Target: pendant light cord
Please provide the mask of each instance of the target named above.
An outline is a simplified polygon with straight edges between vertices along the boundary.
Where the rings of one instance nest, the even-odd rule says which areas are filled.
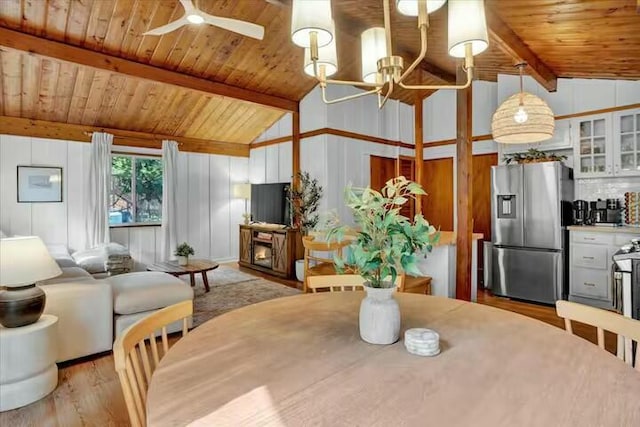
[[[523,100],[524,96],[523,87],[523,69],[526,65],[525,63],[521,63],[517,65],[519,69],[520,89],[519,106],[523,107]]]

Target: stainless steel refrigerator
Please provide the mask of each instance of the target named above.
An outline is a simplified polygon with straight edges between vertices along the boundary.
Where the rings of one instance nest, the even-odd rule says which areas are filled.
[[[492,292],[497,295],[550,304],[559,299],[566,299],[568,291],[568,232],[566,228],[571,222],[574,187],[572,170],[558,161],[526,164],[497,166],[492,167]]]

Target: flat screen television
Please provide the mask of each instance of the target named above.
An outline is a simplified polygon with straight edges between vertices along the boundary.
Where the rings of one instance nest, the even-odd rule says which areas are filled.
[[[270,184],[251,184],[251,214],[253,222],[262,222],[274,224],[290,224],[290,213],[287,204],[287,192],[291,183],[274,183]]]

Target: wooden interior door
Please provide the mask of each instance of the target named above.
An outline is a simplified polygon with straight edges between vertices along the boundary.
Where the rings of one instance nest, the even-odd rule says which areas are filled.
[[[404,176],[410,180],[414,180],[414,161],[412,157],[401,156],[397,159],[376,156],[372,155],[370,158],[370,185],[373,190],[380,191],[388,180],[400,176]],[[413,218],[414,214],[414,203],[412,199],[401,208],[401,214],[409,218]]]
[[[452,231],[454,222],[454,181],[453,158],[444,158],[440,159],[425,160],[423,170],[422,185],[427,193],[423,200],[423,214],[426,220],[435,227],[443,231]]]
[[[472,202],[474,226],[473,231],[484,235],[484,240],[491,241],[491,166],[496,165],[498,160],[497,154],[478,155],[474,155],[472,161]],[[477,282],[479,287],[484,285],[483,271],[484,261],[482,240],[478,241],[478,278]]]
[[[396,159],[370,155],[370,187],[376,191],[380,191],[388,180],[397,176],[396,171]]]

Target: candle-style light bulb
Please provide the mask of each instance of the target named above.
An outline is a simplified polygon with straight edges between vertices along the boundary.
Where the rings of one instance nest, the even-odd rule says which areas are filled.
[[[514,115],[514,121],[519,124],[521,124],[525,123],[528,119],[528,115],[522,106],[520,106],[518,110]]]

